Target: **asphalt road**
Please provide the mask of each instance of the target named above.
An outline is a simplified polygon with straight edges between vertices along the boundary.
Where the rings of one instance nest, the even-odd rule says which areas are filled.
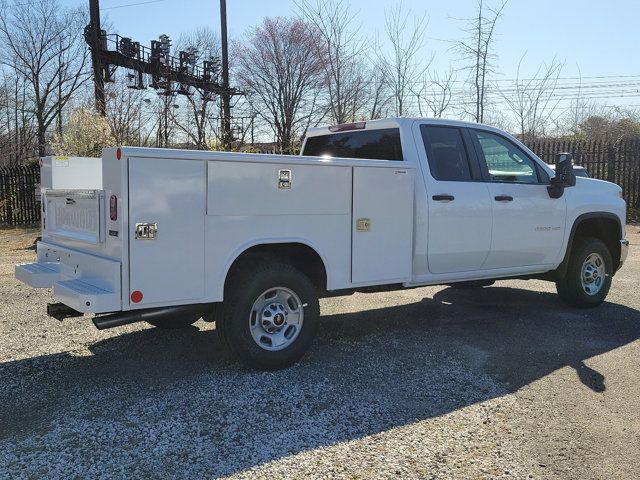
[[[640,478],[640,240],[639,227],[627,227],[631,256],[615,280],[607,302],[593,311],[572,310],[559,302],[552,284],[539,281],[501,281],[490,287],[473,290],[432,287],[392,293],[357,295],[323,300],[320,333],[311,351],[300,364],[279,373],[257,373],[244,370],[227,355],[211,325],[201,322],[181,331],[162,331],[140,324],[99,332],[86,317],[59,323],[46,317],[45,306],[51,299],[48,291],[31,289],[13,280],[13,263],[33,260],[33,232],[0,230],[0,478],[209,478],[230,476],[240,478],[564,478],[587,479]]]

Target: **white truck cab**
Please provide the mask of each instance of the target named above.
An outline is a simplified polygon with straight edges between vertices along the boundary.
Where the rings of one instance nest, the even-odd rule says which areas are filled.
[[[380,120],[308,129],[300,157],[124,147],[103,150],[101,188],[47,189],[44,194],[43,230],[36,264],[16,265],[16,277],[31,286],[52,288],[57,303],[48,305],[49,314],[59,319],[90,313],[99,329],[145,320],[161,329],[189,325],[201,317],[213,322],[232,351],[250,366],[266,369],[284,368],[301,357],[314,337],[319,315],[318,297],[371,289],[395,289],[438,284],[484,285],[500,278],[544,278],[555,282],[561,299],[576,307],[593,307],[605,300],[613,277],[626,258],[628,243],[624,238],[625,204],[617,184],[574,176],[570,155],[562,155],[555,172],[513,136],[488,126],[456,121],[405,118]]]

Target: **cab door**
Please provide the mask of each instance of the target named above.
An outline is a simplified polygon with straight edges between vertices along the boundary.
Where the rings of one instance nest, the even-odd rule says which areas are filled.
[[[482,181],[480,169],[465,129],[454,126],[423,123],[417,126],[414,132],[418,145],[422,143],[423,148],[418,148],[428,199],[427,263],[429,272],[433,274],[440,274],[481,270],[490,250],[492,226],[492,208],[488,185]]]
[[[553,264],[559,254],[564,238],[566,211],[566,196],[556,199],[550,198],[547,189],[549,183],[547,174],[538,166],[536,161],[512,140],[495,132],[479,129],[469,129],[490,194],[493,211],[493,227],[491,251],[485,264],[486,269],[504,268]]]

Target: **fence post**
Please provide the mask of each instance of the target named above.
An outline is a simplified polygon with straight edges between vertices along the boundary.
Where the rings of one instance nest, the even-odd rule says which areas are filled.
[[[7,224],[12,225],[13,223],[12,205],[11,190],[11,177],[10,172],[7,171],[5,175],[2,175],[3,185],[3,197],[5,201],[4,206],[5,216],[5,220]]]
[[[616,147],[613,145],[609,145],[607,155],[607,181],[615,183],[615,173]]]

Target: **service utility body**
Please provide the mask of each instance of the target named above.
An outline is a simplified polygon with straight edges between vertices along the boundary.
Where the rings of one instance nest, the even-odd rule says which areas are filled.
[[[52,288],[56,303],[47,305],[49,314],[59,319],[90,313],[99,329],[144,321],[163,329],[187,326],[200,318],[214,322],[225,343],[245,364],[262,369],[280,369],[298,360],[310,345],[318,325],[319,297],[441,284],[483,287],[500,278],[541,278],[555,282],[560,299],[575,307],[595,307],[604,301],[615,273],[626,259],[628,244],[624,237],[625,205],[619,186],[600,180],[575,177],[570,154],[560,154],[554,171],[513,136],[495,128],[463,122],[427,119],[388,119],[308,129],[300,156],[270,155],[125,147],[105,149],[101,159],[43,159],[42,212],[42,239],[37,245],[37,263],[16,265],[16,278],[34,287]],[[61,175],[62,168],[79,174]]]

